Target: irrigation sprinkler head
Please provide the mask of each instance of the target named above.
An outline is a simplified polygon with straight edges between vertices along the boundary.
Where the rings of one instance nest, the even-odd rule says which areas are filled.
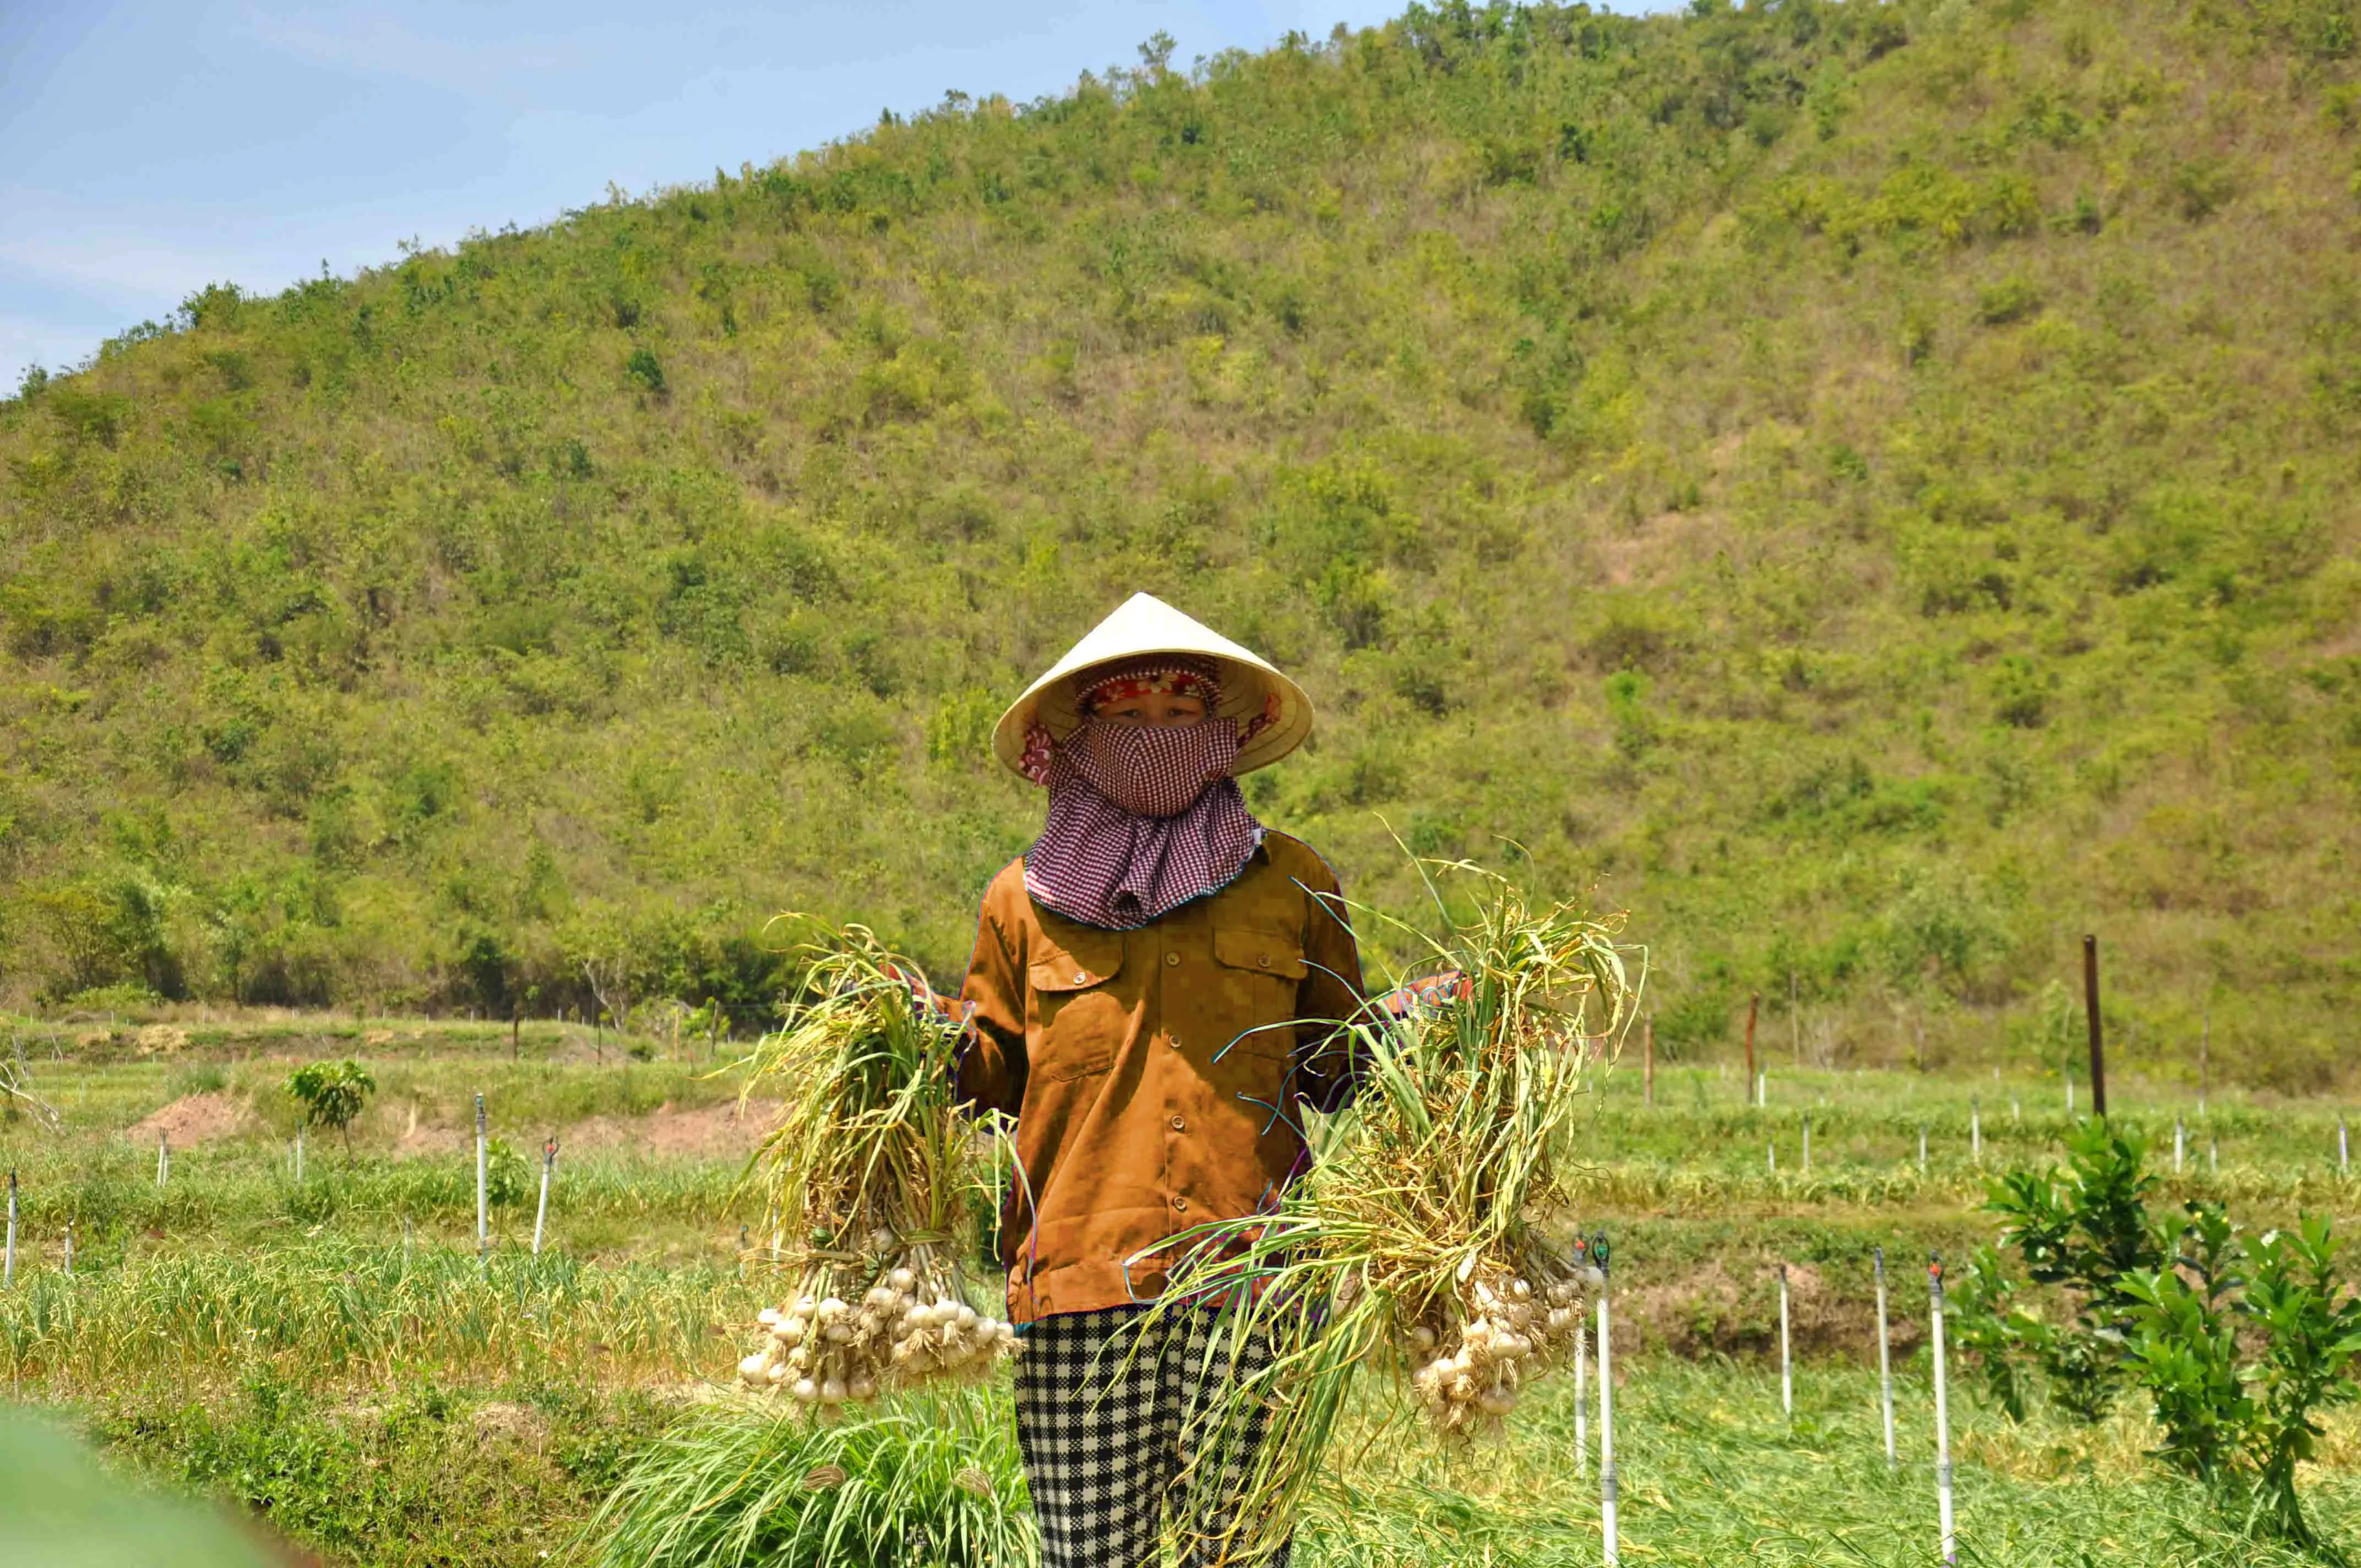
[[[1944,1267],[1938,1253],[1930,1252],[1927,1271],[1931,1289],[1939,1296],[1942,1288]]]
[[[1609,1242],[1604,1231],[1594,1233],[1590,1242],[1590,1254],[1593,1265],[1598,1269],[1603,1277],[1609,1269]]]
[[[1884,1271],[1884,1264],[1882,1245],[1875,1245],[1873,1249],[1873,1264],[1875,1276],[1882,1280]]]

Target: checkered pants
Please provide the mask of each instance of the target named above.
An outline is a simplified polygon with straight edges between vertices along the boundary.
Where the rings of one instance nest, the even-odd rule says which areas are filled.
[[[1045,1318],[1029,1326],[1020,1343],[1015,1378],[1018,1437],[1043,1545],[1042,1568],[1141,1568],[1159,1562],[1159,1541],[1169,1528],[1181,1544],[1180,1561],[1190,1568],[1212,1568],[1245,1561],[1220,1541],[1232,1519],[1235,1496],[1262,1434],[1258,1415],[1225,1442],[1208,1416],[1208,1398],[1233,1376],[1232,1358],[1213,1310],[1196,1311],[1150,1326],[1142,1307],[1121,1307]],[[1287,1568],[1288,1547],[1262,1558],[1258,1568]],[[1262,1364],[1256,1349],[1242,1358],[1248,1372]]]

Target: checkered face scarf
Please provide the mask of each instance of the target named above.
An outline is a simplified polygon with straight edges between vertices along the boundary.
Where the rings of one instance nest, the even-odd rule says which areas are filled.
[[[1218,681],[1211,668],[1167,660],[1143,660],[1100,677],[1082,694],[1082,724],[1060,743],[1038,728],[1027,736],[1027,772],[1051,790],[1045,830],[1025,858],[1027,889],[1041,905],[1084,924],[1120,931],[1149,924],[1174,907],[1228,885],[1262,841],[1263,829],[1246,806],[1232,773],[1242,742],[1258,729],[1210,716],[1222,698]],[[1202,697],[1210,717],[1187,726],[1137,728],[1098,721],[1090,715],[1105,701],[1178,693]]]

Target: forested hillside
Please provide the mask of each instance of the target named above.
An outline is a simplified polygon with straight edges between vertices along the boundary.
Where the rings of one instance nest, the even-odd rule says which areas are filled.
[[[2336,1074],[2361,980],[2361,73],[2353,0],[1714,5],[1676,19],[1457,5],[1185,69],[1151,42],[1139,66],[1028,105],[957,94],[838,147],[258,299],[220,286],[0,406],[2,991],[49,1004],[86,994],[493,1010],[719,995],[751,1024],[779,978],[760,930],[782,908],[867,919],[947,976],[962,964],[982,884],[1034,831],[1039,797],[989,764],[987,726],[1022,683],[1134,588],[1160,594],[1299,673],[1323,708],[1312,745],[1250,786],[1263,817],[1327,849],[1356,894],[1412,917],[1422,895],[1400,850],[1469,854],[1623,907],[1658,956],[1652,999],[1667,1049],[1714,1046],[1759,989],[1770,1047],[1828,1060],[2061,1059],[2076,938],[2103,935],[2117,1046],[2142,1070],[2188,1073],[2208,1014],[2215,1073],[2296,1088]]]

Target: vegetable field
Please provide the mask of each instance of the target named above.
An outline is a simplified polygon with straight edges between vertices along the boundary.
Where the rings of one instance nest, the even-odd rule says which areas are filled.
[[[667,1431],[744,1409],[731,1384],[753,1313],[779,1293],[761,1247],[762,1200],[737,1192],[769,1113],[733,1117],[735,1069],[571,1029],[293,1019],[159,1037],[127,1029],[22,1030],[17,1080],[59,1114],[55,1129],[28,1106],[0,1124],[0,1146],[20,1179],[14,1281],[0,1296],[0,1372],[15,1399],[57,1409],[128,1472],[246,1507],[332,1563],[598,1562],[596,1510]],[[1986,1177],[2059,1164],[2068,1121],[2059,1082],[1773,1069],[1756,1106],[1734,1070],[1659,1068],[1652,1107],[1628,1059],[1589,1112],[1587,1224],[1611,1236],[1623,1556],[1631,1563],[1928,1563],[1937,1557],[1924,1258],[1939,1250],[1954,1277],[1999,1224],[1983,1212]],[[1499,1438],[1451,1452],[1389,1398],[1367,1396],[1347,1417],[1301,1550],[1306,1563],[1598,1563],[1597,1474],[1579,1458],[1571,1377],[1538,1385]],[[1998,1563],[2188,1563],[2282,1559],[2240,1536],[2205,1493],[2146,1456],[2161,1436],[2128,1391],[2089,1425],[2037,1400],[2021,1425],[1985,1402],[1954,1338],[1950,1408],[1962,1560]],[[2158,1211],[2211,1197],[2255,1234],[2308,1212],[2354,1223],[2361,1185],[2339,1171],[2337,1106],[2220,1094],[2205,1109],[2132,1078],[2111,1083],[2114,1124],[2146,1134]],[[2361,1424],[2334,1409],[2301,1485],[2313,1523],[2330,1541],[2361,1546]],[[343,1142],[313,1137],[296,1181],[291,1068],[351,1055],[376,1085]],[[1888,1472],[1880,1431],[1871,1263],[1881,1245],[1890,1264],[1899,1468]],[[477,1252],[472,1096],[488,1104],[487,1250]],[[1795,1410],[1781,1412],[1776,1269],[1789,1275]],[[532,1255],[543,1144],[558,1142],[543,1252]],[[157,1130],[181,1128],[159,1186]]]

